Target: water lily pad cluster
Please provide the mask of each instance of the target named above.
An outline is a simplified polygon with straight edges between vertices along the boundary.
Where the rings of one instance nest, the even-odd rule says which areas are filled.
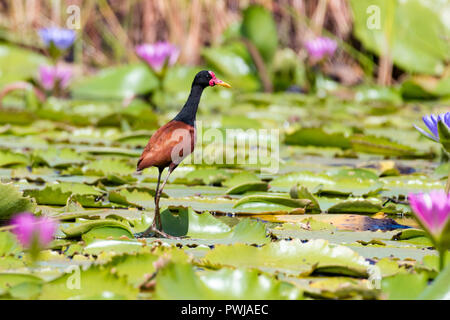
[[[0,297],[18,299],[370,299],[437,297],[449,277],[438,273],[438,260],[433,245],[413,219],[406,197],[411,193],[443,189],[448,172],[445,165],[438,167],[441,151],[438,145],[421,136],[411,124],[420,123],[422,114],[443,111],[439,104],[392,105],[316,98],[299,94],[236,94],[217,101],[214,89],[202,101],[199,117],[204,132],[211,128],[224,133],[229,129],[279,129],[278,171],[267,171],[263,161],[252,163],[210,163],[211,157],[217,149],[206,138],[198,142],[203,145],[203,157],[193,164],[187,160],[172,175],[161,198],[163,228],[166,233],[183,238],[179,240],[150,238],[137,239],[135,234],[144,231],[152,223],[157,169],[146,169],[140,176],[134,172],[137,159],[156,126],[170,119],[175,110],[167,105],[160,113],[138,99],[125,108],[120,103],[87,99],[88,85],[74,91],[87,100],[66,100],[50,99],[36,110],[21,104],[0,110]],[[60,223],[55,238],[35,265],[7,226],[12,215],[25,211],[55,219]],[[224,146],[238,153],[248,151],[248,146]],[[167,74],[167,82],[174,78],[175,69]]]

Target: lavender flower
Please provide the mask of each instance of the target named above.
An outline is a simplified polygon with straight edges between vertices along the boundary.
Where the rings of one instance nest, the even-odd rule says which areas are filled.
[[[319,37],[312,40],[310,40],[305,43],[305,47],[310,57],[316,60],[320,60],[326,56],[332,56],[336,50],[337,49],[337,45],[336,41],[326,37]]]
[[[138,56],[142,59],[155,71],[160,72],[167,60],[169,66],[173,65],[177,60],[179,56],[180,51],[177,47],[167,42],[158,42],[154,44],[143,44],[136,47],[136,52]]]
[[[53,43],[56,48],[61,50],[65,50],[69,48],[74,42],[76,37],[76,34],[74,30],[67,29],[61,28],[43,28],[39,30],[39,34],[46,47],[49,48]]]
[[[66,88],[69,84],[72,77],[72,69],[69,67],[60,65],[52,66],[48,66],[42,65],[39,70],[39,78],[41,86],[45,89],[49,91],[54,89],[58,85],[62,89]]]
[[[57,224],[52,220],[46,217],[36,218],[32,213],[26,212],[18,215],[14,218],[11,223],[14,227],[13,232],[23,247],[28,249],[39,248],[41,249],[46,247],[52,240],[56,230]]]
[[[450,112],[448,112],[438,115],[439,116],[433,115],[427,116],[423,116],[423,121],[430,131],[432,133],[427,132],[419,127],[415,125],[414,126],[415,128],[425,136],[437,142],[440,142],[438,128],[438,122],[441,121],[450,129]]]

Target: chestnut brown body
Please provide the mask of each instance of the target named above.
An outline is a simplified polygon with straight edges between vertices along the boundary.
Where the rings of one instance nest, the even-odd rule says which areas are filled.
[[[137,170],[139,171],[152,166],[157,167],[160,169],[170,167],[172,171],[183,159],[193,152],[195,145],[196,136],[194,127],[181,121],[172,120],[168,123],[159,129],[152,135],[137,164]]]

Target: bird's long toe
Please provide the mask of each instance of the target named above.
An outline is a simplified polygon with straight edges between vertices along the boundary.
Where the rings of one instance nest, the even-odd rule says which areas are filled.
[[[156,228],[150,228],[150,229],[143,232],[135,233],[134,236],[136,239],[143,238],[152,238],[150,237],[159,238],[165,238],[173,240],[180,240],[184,238],[182,237],[173,236],[169,234],[168,234],[163,231],[159,230]]]

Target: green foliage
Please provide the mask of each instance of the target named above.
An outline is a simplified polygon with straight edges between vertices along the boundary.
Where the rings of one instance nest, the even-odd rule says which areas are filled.
[[[259,51],[266,63],[271,63],[278,45],[278,38],[276,25],[271,13],[263,7],[258,5],[252,5],[243,11],[243,21],[241,27],[241,31],[242,35],[251,41]]]
[[[22,195],[13,184],[6,184],[0,183],[0,220],[9,219],[13,215],[17,213],[28,211],[34,211],[35,205],[31,198]]]
[[[134,65],[127,65],[106,69],[95,75],[79,83],[72,86],[72,93],[75,98],[106,99],[124,99],[134,95],[144,94],[149,92],[158,86],[158,81],[145,64],[136,64]]]
[[[296,275],[307,275],[312,273],[313,271],[362,277],[367,276],[367,270],[368,264],[365,259],[347,247],[341,246],[333,246],[324,240],[312,240],[305,243],[293,240],[294,241],[282,241],[275,243],[270,243],[260,248],[244,245],[224,246],[226,245],[218,246],[204,257],[203,262],[209,265],[223,265],[227,266],[256,268],[263,271],[272,272],[280,271],[286,273]]]
[[[225,299],[242,300],[249,300],[264,299],[271,300],[300,299],[301,295],[300,291],[293,286],[287,283],[276,280],[265,275],[260,275],[255,271],[249,271],[242,269],[234,270],[226,268],[216,271],[208,271],[196,274],[192,266],[188,264],[178,264],[170,263],[158,273],[156,290],[155,294],[157,299],[163,299],[182,300],[191,299],[196,300],[200,299],[207,300]]]
[[[439,275],[433,282],[431,286],[427,287],[419,296],[418,299],[423,300],[448,300],[450,293],[450,264]]]
[[[418,0],[399,1],[381,0],[351,0],[351,5],[355,19],[354,33],[365,47],[379,55],[384,55],[387,42],[395,64],[410,72],[417,72],[429,74],[441,74],[444,70],[444,63],[449,57],[449,45],[441,36],[449,33],[437,12],[432,9],[438,5],[431,2],[427,4]],[[368,28],[368,18],[375,27]],[[370,5],[378,11],[368,12]],[[378,17],[380,25],[375,24]],[[379,16],[375,16],[377,12]]]
[[[138,294],[138,290],[128,285],[124,279],[111,274],[109,270],[102,269],[101,267],[92,267],[87,270],[75,270],[47,283],[43,285],[41,293],[38,298],[43,300],[54,299],[86,299],[95,300],[136,299]],[[79,273],[80,277],[77,281],[77,272]]]
[[[0,88],[3,88],[7,84],[17,81],[30,80],[36,76],[37,76],[39,66],[43,64],[48,64],[49,62],[45,57],[32,51],[23,49],[16,46],[1,43],[0,46]]]

